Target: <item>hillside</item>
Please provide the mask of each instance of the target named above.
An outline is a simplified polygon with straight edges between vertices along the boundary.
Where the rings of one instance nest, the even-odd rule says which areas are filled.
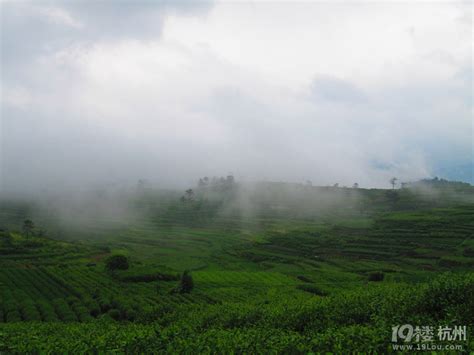
[[[471,186],[415,186],[398,190],[372,190],[332,187],[316,187],[275,183],[263,183],[254,186],[198,187],[187,193],[152,190],[134,192],[116,199],[102,195],[84,201],[90,208],[70,207],[71,214],[61,202],[55,207],[50,198],[47,206],[37,201],[3,201],[0,210],[0,295],[0,351],[13,353],[44,352],[124,351],[129,352],[285,352],[298,353],[346,350],[392,352],[391,333],[393,324],[431,325],[465,325],[472,329],[474,316],[474,194]],[[125,255],[129,265],[128,270],[111,270],[106,266],[112,255]],[[194,288],[183,292],[183,273],[189,270]],[[462,342],[464,351],[474,348],[474,343]],[[34,221],[34,228],[25,228],[25,220]],[[107,198],[115,207],[113,214],[109,208]]]

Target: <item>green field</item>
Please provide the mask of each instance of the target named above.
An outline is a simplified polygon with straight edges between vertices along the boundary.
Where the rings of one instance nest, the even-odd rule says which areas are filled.
[[[465,353],[474,350],[474,295],[474,188],[466,184],[430,184],[429,190],[418,185],[398,190],[376,190],[312,187],[278,183],[263,183],[250,187],[235,185],[217,189],[196,188],[193,198],[181,199],[182,192],[154,190],[127,193],[116,199],[106,194],[95,195],[73,206],[53,197],[38,199],[3,199],[0,204],[0,353],[126,352],[160,353],[233,353],[392,352],[392,326],[406,324],[429,326],[468,326],[468,339],[459,343]],[[128,270],[110,270],[105,266],[112,255],[125,255],[129,264]],[[191,276],[194,286],[190,292],[182,290],[180,278],[186,269]],[[34,229],[26,231],[24,220],[34,220]]]

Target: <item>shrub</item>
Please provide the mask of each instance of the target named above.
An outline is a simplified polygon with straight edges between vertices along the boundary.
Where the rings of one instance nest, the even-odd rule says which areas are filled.
[[[320,296],[324,296],[328,295],[328,293],[320,289],[314,285],[309,284],[305,284],[303,285],[299,285],[298,284],[297,289]]]
[[[181,276],[180,283],[177,289],[178,293],[190,293],[194,287],[194,284],[193,279],[191,275],[188,270],[185,270]]]
[[[110,310],[109,310],[107,314],[113,319],[116,320],[120,320],[121,316],[121,312],[117,309],[112,309]]]
[[[121,280],[127,282],[144,282],[163,281],[174,281],[179,280],[179,274],[178,276],[167,274],[157,273],[152,274],[134,275],[133,275],[122,277]]]
[[[427,284],[423,290],[422,296],[419,300],[416,306],[421,313],[429,315],[436,319],[450,318],[464,321],[468,323],[474,319],[474,277],[471,275],[460,275],[452,273],[447,273],[438,277]]]
[[[310,283],[313,281],[307,277],[303,275],[298,275],[297,278],[298,279],[301,281],[308,283]]]
[[[101,312],[99,303],[95,300],[90,298],[86,298],[84,301],[85,306],[88,308],[89,312],[92,317],[97,317],[100,313]]]
[[[106,268],[111,271],[116,270],[127,270],[129,267],[129,263],[127,257],[123,255],[113,255],[106,260]]]
[[[97,301],[100,307],[101,312],[104,313],[105,313],[112,308],[111,301],[105,296],[101,296]]]
[[[41,301],[38,301],[38,308],[40,312],[42,320],[46,322],[55,321],[59,320],[56,314],[52,305],[43,300],[39,300]]]
[[[31,300],[26,300],[22,303],[21,307],[21,311],[22,319],[27,321],[31,321],[35,320],[40,321],[41,317],[40,313]]]
[[[377,272],[372,272],[368,274],[368,281],[377,282],[383,281],[384,277],[384,273],[379,271],[375,271]]]
[[[21,316],[19,312],[17,311],[11,311],[7,313],[6,313],[5,317],[5,321],[8,322],[20,322],[21,320]]]
[[[75,314],[70,308],[67,302],[63,299],[57,299],[53,301],[56,313],[62,321],[77,321],[77,318]]]
[[[474,248],[470,247],[466,247],[468,248],[465,248],[463,252],[463,256],[468,257],[474,257]]]

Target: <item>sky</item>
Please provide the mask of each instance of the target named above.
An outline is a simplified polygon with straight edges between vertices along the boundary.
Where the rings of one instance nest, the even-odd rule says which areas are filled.
[[[361,187],[390,187],[389,179],[394,176],[403,181],[439,176],[473,183],[473,61],[472,2],[429,1],[219,1],[215,2],[179,1],[23,1],[1,0],[1,191],[20,191],[50,188],[68,188],[93,184],[127,184],[145,178],[157,186],[184,187],[194,183],[200,177],[234,175],[240,181],[264,180],[297,182],[312,181],[314,185],[348,185],[358,182]]]

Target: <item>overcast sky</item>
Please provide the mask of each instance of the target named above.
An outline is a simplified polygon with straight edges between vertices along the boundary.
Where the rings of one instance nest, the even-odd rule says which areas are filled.
[[[231,172],[239,179],[303,182],[310,179],[315,184],[332,184],[389,187],[388,179],[394,175],[405,181],[436,175],[472,181],[473,156],[472,103],[472,3],[420,1],[340,2],[240,1],[207,3],[191,1],[3,1],[1,5],[2,123],[2,185],[4,189],[31,189],[96,183],[123,182],[146,178],[157,184],[185,186],[201,176],[226,175]]]

